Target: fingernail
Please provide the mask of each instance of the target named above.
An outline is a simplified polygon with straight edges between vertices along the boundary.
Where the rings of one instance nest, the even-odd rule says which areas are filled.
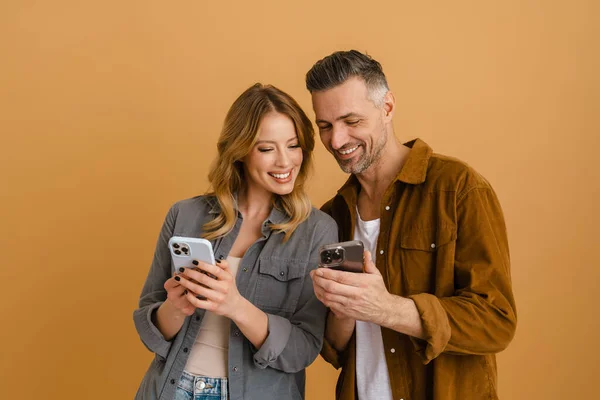
[[[186,295],[188,294],[188,291],[186,290],[185,289],[183,294]]]
[[[222,261],[218,259],[217,258],[216,263],[220,264],[221,262]]]
[[[315,274],[317,274],[319,276],[323,276],[323,272],[321,270],[317,269],[315,272]]]
[[[195,297],[200,300],[206,300],[206,298],[204,296],[198,295]]]
[[[183,267],[180,267],[179,270],[179,272],[183,273],[185,270]]]
[[[200,263],[196,260],[194,260],[191,262],[195,265],[198,265]]]
[[[174,278],[176,281],[180,281],[180,277],[179,276],[175,276]]]

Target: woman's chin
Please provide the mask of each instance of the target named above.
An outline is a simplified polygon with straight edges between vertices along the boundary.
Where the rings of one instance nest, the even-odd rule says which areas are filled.
[[[280,187],[274,187],[270,189],[273,194],[281,196],[288,195],[293,192],[294,188],[294,182],[290,182],[289,184],[283,185],[277,185]]]

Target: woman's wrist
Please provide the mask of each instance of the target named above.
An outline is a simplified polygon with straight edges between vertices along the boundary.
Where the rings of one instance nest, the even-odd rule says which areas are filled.
[[[178,308],[167,298],[159,308],[159,310],[162,309],[162,312],[167,316],[173,319],[184,319],[188,316],[184,313]]]
[[[246,299],[240,295],[233,305],[230,312],[225,316],[231,320],[238,325],[244,322],[244,318],[249,316],[251,311],[251,307],[255,307]]]

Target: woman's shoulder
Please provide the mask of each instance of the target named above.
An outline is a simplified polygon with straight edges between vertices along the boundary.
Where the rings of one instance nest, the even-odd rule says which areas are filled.
[[[201,195],[181,200],[178,201],[171,206],[172,210],[179,214],[187,215],[192,214],[196,215],[201,214],[205,214],[215,210],[218,205],[218,203],[215,197],[211,195]]]
[[[333,228],[337,229],[337,225],[335,221],[331,216],[320,210],[312,206],[308,219],[303,222],[310,228],[327,229],[333,229]]]

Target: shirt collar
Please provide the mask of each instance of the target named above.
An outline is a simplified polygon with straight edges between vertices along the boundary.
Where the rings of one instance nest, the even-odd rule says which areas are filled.
[[[284,222],[289,218],[283,209],[279,201],[276,201],[274,206],[271,211],[268,218],[267,217],[267,222],[271,224],[280,224]],[[208,200],[210,207],[209,214],[220,214],[221,210],[220,206],[215,196],[210,196]],[[238,209],[237,204],[237,192],[234,195],[234,207],[238,214],[238,218],[242,216]]]
[[[409,184],[420,184],[425,182],[428,169],[429,161],[433,153],[432,148],[426,143],[420,139],[416,139],[403,144],[406,146],[412,149],[411,150],[403,166],[395,179]]]

